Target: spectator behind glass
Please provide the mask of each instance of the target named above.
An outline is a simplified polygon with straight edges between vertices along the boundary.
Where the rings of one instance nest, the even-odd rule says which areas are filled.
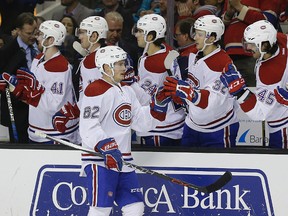
[[[160,15],[160,10],[159,5],[160,7],[159,0],[143,0],[141,5],[137,12],[138,13],[133,14],[134,21],[136,24],[140,17],[141,17],[147,14],[150,14],[155,13]]]
[[[72,79],[74,88],[76,93],[76,97],[78,97],[79,87],[79,79],[80,73],[77,73],[78,65],[79,67],[80,59],[83,57],[73,48],[73,44],[75,41],[79,41],[77,37],[75,35],[76,28],[78,28],[78,25],[76,21],[73,17],[68,15],[64,15],[60,22],[65,26],[67,33],[64,42],[59,48],[62,54],[68,61],[72,66]]]
[[[106,14],[110,12],[115,11],[119,13],[123,18],[125,25],[123,25],[123,27],[121,35],[121,41],[122,45],[121,45],[129,54],[133,60],[134,64],[134,68],[137,68],[138,56],[138,52],[139,48],[137,47],[137,43],[136,39],[131,33],[134,23],[133,19],[132,12],[129,8],[124,8],[120,3],[118,0],[102,0],[103,6],[105,7],[96,9],[97,13],[98,16],[105,17]]]
[[[73,17],[77,22],[78,26],[82,20],[90,16],[92,16],[96,13],[93,10],[88,8],[83,5],[77,0],[61,0],[61,5],[66,7],[61,7],[52,14],[52,19],[55,20],[60,21],[63,16],[65,15],[69,15]]]
[[[181,54],[179,55],[188,56],[190,52],[194,52],[195,50],[195,42],[192,37],[191,32],[191,27],[192,29],[195,21],[193,18],[188,18],[186,19],[180,20],[176,23],[175,28],[174,38],[176,41],[178,46],[177,51]]]
[[[224,1],[226,0],[205,0],[205,5],[212,5],[217,7],[217,11],[216,11],[215,15],[219,17],[222,15],[223,8],[224,6]]]
[[[121,14],[115,11],[114,11],[107,13],[104,18],[107,22],[108,26],[108,30],[107,34],[106,43],[108,45],[115,45],[119,46],[118,44],[121,38],[121,36],[123,28],[123,22],[124,22],[123,18]]]
[[[76,21],[73,17],[68,15],[64,15],[62,19],[59,21],[65,26],[67,33],[64,42],[60,48],[61,53],[66,57],[70,64],[74,65],[76,61],[80,56],[77,53],[73,48],[73,44],[76,39],[77,41],[77,37],[75,35],[75,31],[77,27],[78,29],[78,25]]]
[[[212,15],[216,14],[217,10],[217,7],[213,5],[207,4],[206,4],[205,0],[177,0],[175,6],[176,4],[178,15],[179,15],[178,19],[184,19],[190,17],[194,18],[195,20],[202,16],[207,15]]]
[[[34,49],[37,49],[35,34],[37,31],[37,26],[36,19],[32,13],[22,13],[17,17],[16,22],[16,26],[18,34],[19,35],[1,49],[0,50],[0,73],[5,71],[15,76],[18,68],[23,67],[28,68],[31,64],[32,57],[31,56],[31,50],[29,47],[33,46]],[[28,143],[28,135],[27,131],[28,127],[28,106],[26,103],[19,101],[12,95],[11,96],[12,104],[13,108],[15,121],[18,137],[20,143]],[[1,124],[9,128],[10,142],[15,142],[12,130],[9,112],[5,93],[2,93],[0,106],[1,110]]]
[[[107,13],[105,16],[105,20],[107,21],[108,27],[106,42],[107,45],[116,45],[120,47],[125,50],[128,54],[130,58],[127,59],[132,59],[133,63],[133,66],[135,70],[137,69],[138,59],[140,57],[140,53],[142,49],[136,49],[131,45],[134,45],[130,43],[125,41],[121,38],[122,34],[123,24],[124,20],[121,14],[115,11],[114,11]]]
[[[188,58],[191,52],[192,53],[197,53],[198,50],[197,50],[195,42],[192,35],[191,34],[195,20],[192,18],[186,18],[188,19],[183,19],[178,21],[175,26],[175,30],[174,37],[175,40],[178,45],[177,51],[178,51],[180,55],[177,59],[177,62],[179,66],[181,74],[182,79],[185,80],[188,76]]]

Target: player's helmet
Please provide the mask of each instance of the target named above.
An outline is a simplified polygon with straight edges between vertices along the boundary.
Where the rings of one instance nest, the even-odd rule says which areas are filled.
[[[87,30],[87,35],[90,36],[91,36],[93,32],[97,32],[98,36],[98,40],[100,40],[102,38],[106,38],[107,36],[108,26],[107,22],[103,17],[97,16],[90,16],[81,21],[79,28],[80,29]]]
[[[137,29],[140,29],[144,31],[144,35],[147,36],[149,32],[154,31],[156,32],[156,35],[155,40],[159,38],[163,38],[165,37],[166,29],[166,23],[165,19],[161,16],[157,14],[148,14],[143,16],[138,20],[137,25]]]
[[[52,45],[60,46],[64,42],[66,34],[66,29],[64,25],[61,22],[53,20],[47,20],[40,24],[39,31],[43,33],[43,39],[47,39],[48,37],[52,37],[54,38],[54,42]]]
[[[194,31],[197,30],[201,30],[206,32],[206,36],[208,39],[213,32],[216,33],[216,38],[215,42],[220,40],[222,35],[223,35],[225,28],[224,24],[220,18],[214,15],[206,15],[201,17],[200,17],[195,21],[194,26]],[[193,36],[193,33],[192,34]]]
[[[121,48],[117,46],[107,46],[101,48],[96,52],[95,59],[95,63],[97,68],[102,72],[104,72],[103,67],[104,64],[108,64],[111,68],[114,68],[114,63],[119,61],[124,60],[127,58],[127,53]]]
[[[261,47],[263,42],[267,41],[270,43],[271,47],[276,43],[277,39],[277,31],[274,27],[269,21],[265,20],[260,20],[246,27],[246,28],[244,31],[244,43],[254,43],[261,52]]]

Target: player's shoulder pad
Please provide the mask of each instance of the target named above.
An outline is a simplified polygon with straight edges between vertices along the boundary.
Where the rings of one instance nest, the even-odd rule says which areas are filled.
[[[166,52],[160,53],[155,55],[149,56],[146,58],[144,66],[147,71],[154,73],[162,73],[166,72],[166,67],[165,69],[164,61],[166,57],[168,54],[169,50],[171,50],[170,47],[166,46]]]
[[[44,67],[47,72],[66,72],[68,70],[69,64],[69,63],[66,58],[62,55],[59,55],[54,58],[51,59],[45,63],[44,62]]]
[[[96,67],[95,60],[95,56],[96,52],[92,52],[92,53],[86,56],[83,62],[84,67],[88,69],[91,69]]]
[[[216,55],[212,55],[212,56],[204,60],[206,64],[209,68],[211,70],[215,72],[219,72],[222,73],[223,71],[223,67],[224,69],[226,64],[231,62],[232,61],[228,54],[223,50],[221,49]]]
[[[84,94],[88,97],[91,97],[101,95],[105,93],[106,91],[112,87],[113,87],[112,85],[108,83],[101,79],[97,80],[96,80],[88,85],[85,90]]]
[[[39,60],[44,54],[43,53],[39,53],[39,54],[34,57]]]

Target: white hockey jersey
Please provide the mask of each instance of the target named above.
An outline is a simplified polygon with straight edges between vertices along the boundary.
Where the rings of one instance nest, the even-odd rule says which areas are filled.
[[[142,105],[148,105],[152,95],[158,87],[163,86],[163,83],[168,75],[167,71],[164,65],[164,61],[170,49],[164,45],[162,45],[163,48],[151,56],[143,55],[139,61],[138,74],[140,78],[139,82],[132,85],[138,99]],[[157,135],[167,137],[173,139],[181,139],[183,131],[183,127],[186,115],[184,109],[179,105],[175,103],[169,103],[165,121],[161,122],[154,130],[147,132],[137,132],[137,136],[146,136]]]
[[[72,70],[71,66],[63,55],[59,51],[48,60],[45,62],[43,54],[38,55],[32,62],[31,70],[34,74],[37,80],[45,87],[45,91],[41,96],[38,106],[36,107],[29,105],[29,124],[28,133],[30,139],[36,142],[45,142],[50,140],[44,139],[34,134],[35,130],[42,132],[55,137],[68,140],[75,143],[77,139],[75,131],[78,129],[78,120],[72,120],[67,123],[67,131],[63,134],[53,128],[52,119],[53,115],[65,104],[69,102],[73,104],[74,99],[75,100],[73,92],[72,75]]]
[[[213,132],[224,128],[225,127],[238,121],[237,118],[234,105],[235,101],[230,95],[227,88],[222,83],[220,80],[220,76],[226,64],[232,61],[225,51],[218,47],[218,48],[206,56],[205,56],[197,60],[197,54],[190,53],[188,67],[188,80],[187,80],[192,87],[199,90],[199,97],[196,103],[189,102],[189,112],[184,122],[191,128],[197,131],[204,132]]]
[[[266,120],[268,124],[270,133],[275,132],[283,128],[288,127],[288,108],[278,103],[275,98],[274,90],[279,86],[285,89],[288,82],[288,70],[287,66],[288,56],[287,48],[288,46],[287,39],[287,35],[281,34],[279,33],[277,37],[279,48],[274,55],[270,58],[266,60],[258,60],[255,65],[256,79],[256,93],[252,96],[241,105],[242,110],[253,120]]]
[[[113,137],[117,143],[125,161],[130,161],[134,160],[131,154],[131,129],[138,131],[147,131],[152,129],[160,122],[151,116],[149,106],[141,106],[132,88],[125,86],[122,87],[111,84],[102,79],[99,79],[90,84],[85,90],[81,108],[79,131],[82,139],[82,146],[93,150],[98,142],[104,139]],[[83,164],[82,169],[88,163],[95,163],[104,166],[103,158],[83,153],[82,158]],[[131,168],[124,166],[122,171],[124,172],[131,171]]]
[[[79,96],[78,107],[81,107],[81,103],[83,96],[85,90],[88,85],[97,79],[100,79],[102,76],[101,72],[96,68],[95,60],[95,56],[98,49],[95,50],[95,51],[84,57],[80,64],[80,81],[79,86],[80,84],[79,92]]]

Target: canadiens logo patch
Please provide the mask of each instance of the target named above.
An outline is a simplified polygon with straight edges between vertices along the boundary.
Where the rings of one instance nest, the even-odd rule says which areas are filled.
[[[130,126],[131,122],[131,105],[127,103],[123,104],[122,104],[115,109],[113,114],[113,118],[116,123],[121,126],[126,127]]]

